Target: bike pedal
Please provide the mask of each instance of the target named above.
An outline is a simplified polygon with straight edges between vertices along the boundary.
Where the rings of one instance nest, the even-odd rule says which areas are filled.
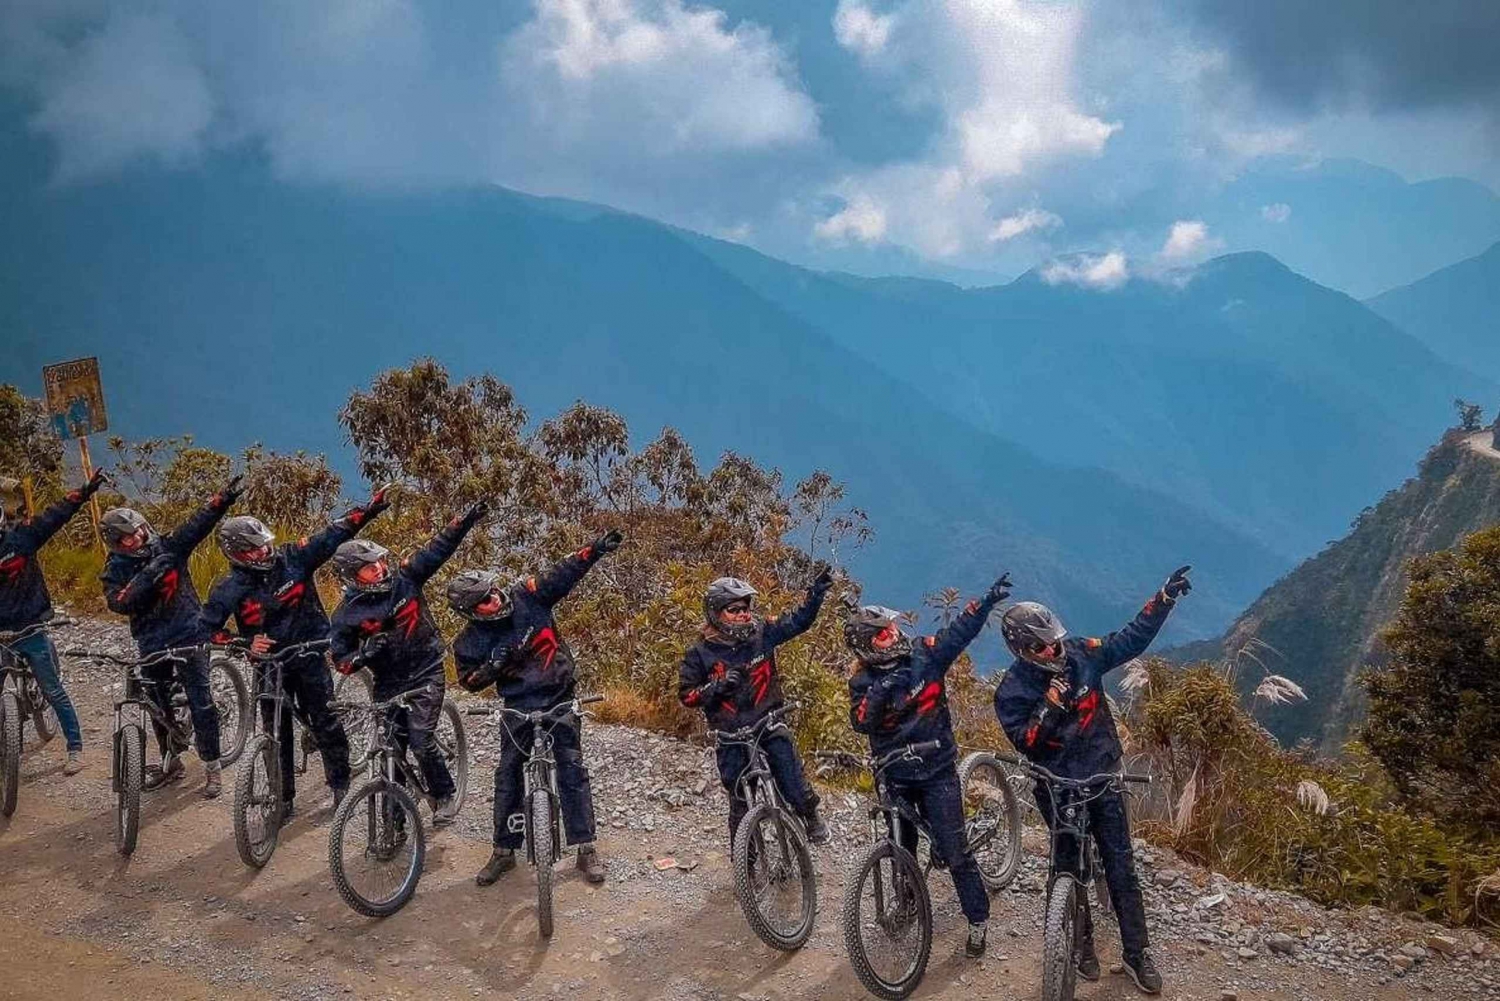
[[[506,825],[508,833],[524,833],[525,827],[525,818],[523,814],[517,813],[507,817]]]

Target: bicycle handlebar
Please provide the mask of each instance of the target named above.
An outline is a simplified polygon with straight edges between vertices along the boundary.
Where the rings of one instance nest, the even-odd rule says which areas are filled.
[[[191,654],[205,650],[211,644],[198,644],[165,649],[134,658],[126,658],[100,651],[92,651],[81,648],[70,648],[64,651],[65,655],[110,662],[127,667],[144,667],[164,661],[180,660]]]
[[[817,759],[838,763],[848,767],[866,767],[876,776],[898,760],[914,760],[922,758],[927,753],[938,750],[943,746],[939,739],[913,744],[905,745],[881,755],[872,755],[863,758],[850,752],[840,751],[815,751],[813,756]]]
[[[562,716],[574,714],[581,706],[602,701],[607,697],[601,694],[582,696],[560,703],[548,710],[521,711],[502,705],[491,705],[473,706],[464,710],[465,714],[475,716],[501,714],[508,714],[523,720],[539,722],[548,718],[556,718],[560,720]]]
[[[783,717],[791,711],[794,706],[791,702],[769,711],[759,720],[749,726],[731,731],[711,730],[717,743],[747,743],[755,739],[758,734],[774,722],[778,723],[783,721]]]
[[[0,645],[8,646],[47,630],[54,626],[75,624],[75,620],[55,617],[54,618],[35,623],[18,630],[10,631],[0,631]]]
[[[216,642],[212,645],[218,648],[229,648],[239,650],[246,653],[248,658],[260,662],[272,662],[286,659],[293,655],[317,649],[325,649],[331,645],[331,639],[325,638],[305,641],[270,650],[263,654],[255,654],[251,649],[251,641],[236,636],[224,642]]]
[[[1148,784],[1153,780],[1148,775],[1120,772],[1110,772],[1098,773],[1082,779],[1077,779],[1062,777],[1031,761],[1006,752],[995,752],[995,756],[1001,760],[1017,766],[1036,777],[1049,783],[1065,787],[1082,789],[1108,781],[1122,781],[1127,783]]]

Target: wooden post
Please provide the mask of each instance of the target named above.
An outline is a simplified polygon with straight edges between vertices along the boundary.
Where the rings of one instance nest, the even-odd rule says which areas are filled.
[[[79,447],[81,471],[86,481],[93,477],[93,469],[86,435],[77,438]],[[105,552],[105,548],[100,530],[100,512],[98,499],[96,495],[90,497],[90,505],[91,519],[96,542],[101,552]]]
[[[21,485],[25,509],[25,518],[29,519],[35,516],[36,510],[33,489],[33,480],[32,476],[28,475],[22,478]]]

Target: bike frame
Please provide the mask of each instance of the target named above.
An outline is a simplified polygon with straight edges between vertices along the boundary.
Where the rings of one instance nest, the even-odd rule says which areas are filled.
[[[784,718],[790,707],[784,707],[772,711],[751,726],[735,731],[715,731],[716,746],[741,745],[749,748],[749,759],[736,784],[736,795],[744,801],[750,809],[763,803],[770,805],[784,815],[791,818],[792,812],[787,809],[770,769],[769,762],[760,742],[772,731],[788,729]]]
[[[28,661],[12,648],[13,644],[48,630],[50,623],[36,623],[17,631],[0,634],[0,691],[4,690],[6,678],[11,679],[11,688],[17,699],[20,718],[23,722],[48,704]]]

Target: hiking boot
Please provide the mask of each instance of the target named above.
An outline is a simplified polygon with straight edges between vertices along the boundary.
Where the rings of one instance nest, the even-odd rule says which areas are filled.
[[[1162,978],[1148,952],[1144,951],[1137,957],[1124,956],[1123,968],[1140,990],[1147,994],[1155,995],[1160,993],[1162,988]]]
[[[807,840],[814,846],[824,846],[830,842],[831,836],[827,825],[820,816],[816,807],[812,807],[805,815]]]
[[[67,760],[62,770],[64,776],[70,776],[76,774],[82,770],[84,766],[83,758],[81,750],[70,750],[67,754]]]
[[[222,776],[220,767],[216,762],[206,767],[204,786],[202,790],[203,799],[216,799],[222,792]]]
[[[514,849],[495,848],[490,858],[475,878],[476,885],[487,886],[494,884],[500,876],[516,867],[516,858]]]
[[[1075,946],[1074,962],[1078,975],[1086,981],[1094,982],[1100,980],[1101,970],[1092,935],[1085,935],[1080,937]]]
[[[986,949],[987,923],[976,923],[969,925],[968,935],[965,950],[966,955],[971,958],[978,958],[984,956]]]
[[[285,824],[294,816],[296,812],[293,800],[285,800],[282,804],[280,816],[281,823]]]
[[[602,862],[599,858],[594,844],[589,843],[578,846],[576,866],[583,874],[586,881],[595,884],[602,884],[606,878],[606,871]]]
[[[152,791],[181,780],[185,774],[185,769],[180,758],[173,756],[160,766],[152,766],[146,769],[142,788],[147,791]]]
[[[448,826],[456,820],[459,804],[455,796],[450,795],[439,800],[434,804],[432,826],[436,828]]]

